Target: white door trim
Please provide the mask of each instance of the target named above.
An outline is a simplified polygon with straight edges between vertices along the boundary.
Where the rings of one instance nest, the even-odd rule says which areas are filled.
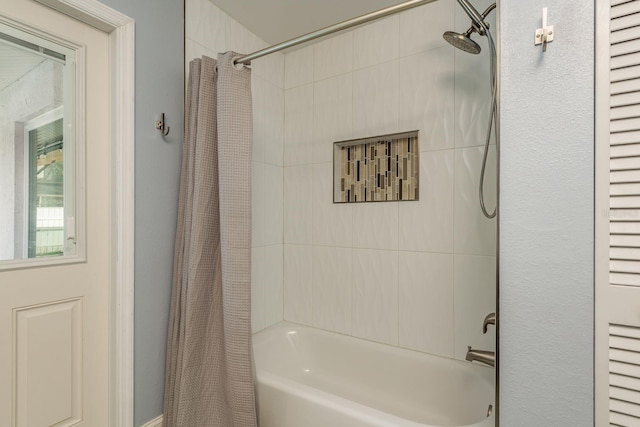
[[[132,427],[134,410],[133,366],[134,344],[134,131],[134,59],[135,37],[133,19],[95,0],[35,0],[109,34],[110,47],[111,117],[112,189],[112,214],[113,222],[111,259],[110,344],[110,384],[109,425],[113,427]]]

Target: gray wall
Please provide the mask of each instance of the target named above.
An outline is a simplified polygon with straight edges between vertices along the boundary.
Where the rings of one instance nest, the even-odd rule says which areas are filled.
[[[101,0],[106,4],[134,19],[136,23],[136,144],[135,277],[135,425],[139,426],[161,414],[164,388],[165,352],[172,272],[174,238],[176,222],[183,125],[184,65],[184,4],[182,0]],[[164,141],[154,126],[155,116],[165,111],[171,133]]]
[[[559,2],[536,0],[501,0],[501,137],[500,300],[500,397],[501,425],[507,427],[593,426],[593,313],[594,83],[594,0],[566,0]],[[545,54],[533,44],[534,30],[541,26],[542,6],[549,6],[549,24],[555,25],[555,39]]]

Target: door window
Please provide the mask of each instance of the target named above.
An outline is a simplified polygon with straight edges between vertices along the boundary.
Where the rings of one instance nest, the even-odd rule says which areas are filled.
[[[66,257],[65,262],[78,254],[76,226],[78,217],[77,160],[83,158],[77,153],[76,99],[78,79],[76,63],[79,48],[48,35],[38,33],[0,17],[0,269],[14,266],[33,259],[50,262]]]

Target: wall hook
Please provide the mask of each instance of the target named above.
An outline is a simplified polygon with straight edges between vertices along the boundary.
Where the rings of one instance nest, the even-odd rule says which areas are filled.
[[[156,129],[160,130],[163,136],[167,136],[168,135],[170,131],[170,127],[166,126],[165,115],[166,114],[162,113],[160,119],[156,121]]]
[[[542,24],[542,28],[537,29],[535,33],[535,45],[543,44],[543,52],[546,52],[547,47],[547,43],[553,41],[554,33],[553,26],[547,26],[547,6],[543,10]]]

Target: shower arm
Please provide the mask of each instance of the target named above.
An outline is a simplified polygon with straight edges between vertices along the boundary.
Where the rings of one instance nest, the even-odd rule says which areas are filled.
[[[486,32],[489,28],[489,24],[485,23],[485,19],[491,11],[493,11],[496,7],[496,3],[491,4],[481,15],[467,0],[457,0],[460,5],[465,11],[469,17],[472,21],[471,28],[467,32],[468,36],[473,31],[474,31],[481,35],[485,35]]]
[[[489,14],[492,11],[496,8],[496,3],[492,3],[481,15],[482,19],[486,29],[487,31],[490,27],[490,25],[486,22],[484,20]],[[483,35],[485,35],[480,32],[481,31],[473,21],[472,24],[469,28],[464,34],[466,37],[470,37],[473,32]]]
[[[459,4],[467,14],[472,21],[473,25],[477,27],[478,33],[482,35],[486,32],[487,28],[484,22],[484,20],[480,14],[468,0],[457,0]]]

